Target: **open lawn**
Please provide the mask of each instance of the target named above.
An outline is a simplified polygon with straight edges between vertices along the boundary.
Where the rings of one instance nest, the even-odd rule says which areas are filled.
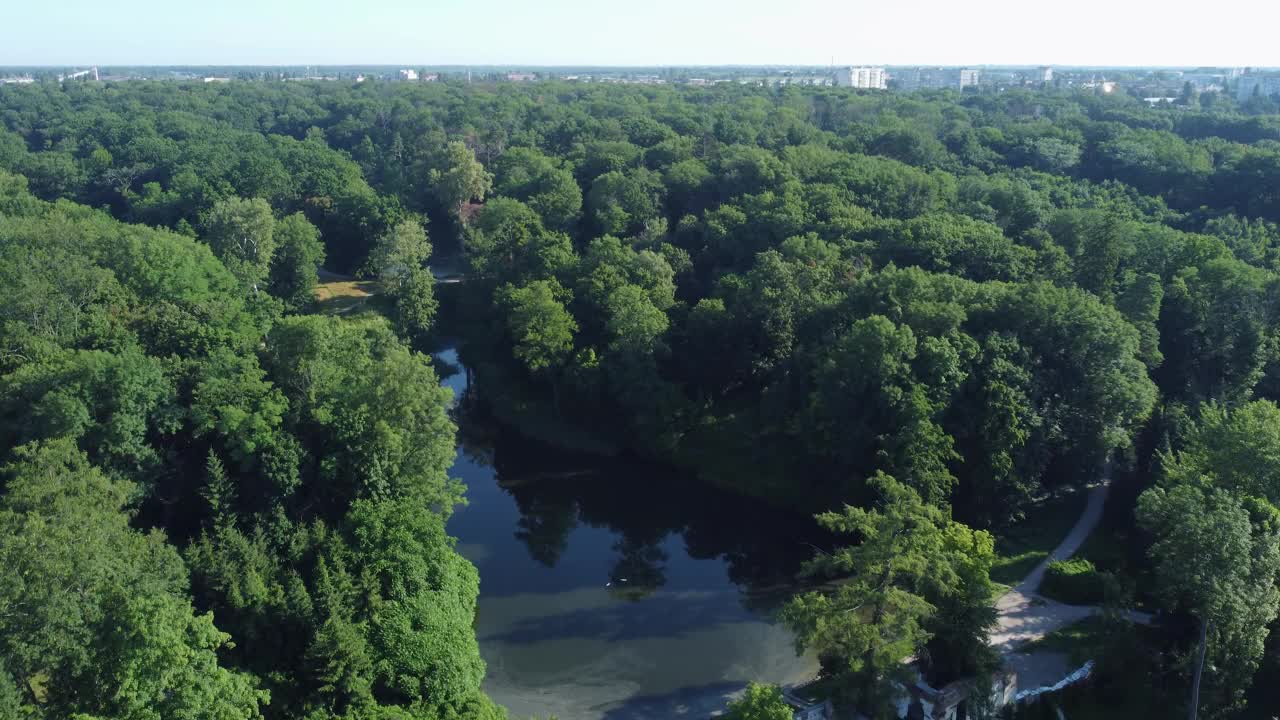
[[[315,295],[319,308],[323,313],[342,315],[353,311],[366,305],[369,299],[377,294],[377,284],[373,281],[367,281],[342,279],[323,282],[316,286]]]
[[[997,560],[991,572],[991,580],[998,584],[1015,585],[1031,572],[1065,537],[1078,520],[1087,502],[1088,492],[1076,489],[1049,497],[1029,509],[1024,520],[997,534],[996,548]]]

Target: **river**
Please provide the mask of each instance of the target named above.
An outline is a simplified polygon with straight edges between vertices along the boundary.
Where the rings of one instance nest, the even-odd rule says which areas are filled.
[[[483,428],[463,416],[458,455],[450,475],[466,483],[468,505],[457,510],[448,524],[460,552],[477,566],[482,577],[475,632],[487,666],[485,691],[517,718],[556,716],[561,720],[705,718],[749,680],[789,684],[812,677],[817,668],[814,659],[795,655],[792,635],[770,618],[801,562],[811,554],[812,522],[706,486],[665,467],[567,457],[488,422]],[[458,398],[467,387],[462,372],[444,378]],[[446,349],[437,357],[456,365],[456,351]]]

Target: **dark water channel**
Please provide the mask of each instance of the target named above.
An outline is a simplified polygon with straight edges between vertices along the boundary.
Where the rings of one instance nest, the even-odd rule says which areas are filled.
[[[666,467],[565,456],[465,412],[460,412],[460,448],[451,475],[466,482],[469,504],[455,512],[448,529],[459,539],[459,551],[477,566],[482,577],[476,633],[488,669],[485,690],[516,718],[555,715],[562,720],[705,717],[747,681],[794,682],[811,676],[817,667],[812,658],[796,656],[791,635],[770,617],[810,548],[815,531],[809,520],[699,484]],[[467,388],[464,372],[444,380],[459,398]],[[456,364],[456,352],[447,349],[439,359]]]

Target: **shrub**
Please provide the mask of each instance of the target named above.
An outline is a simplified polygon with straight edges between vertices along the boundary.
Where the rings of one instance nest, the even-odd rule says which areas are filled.
[[[1049,564],[1040,588],[1040,593],[1045,596],[1069,604],[1082,605],[1102,603],[1105,599],[1108,575],[1097,571],[1092,562],[1079,558],[1062,561],[1055,561]]]

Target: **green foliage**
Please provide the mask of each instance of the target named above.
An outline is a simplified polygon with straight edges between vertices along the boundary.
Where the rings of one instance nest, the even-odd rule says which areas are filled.
[[[4,681],[28,687],[41,676],[45,687],[38,706],[24,709],[41,717],[64,717],[76,713],[116,717],[193,718],[204,717],[255,718],[268,697],[249,676],[220,667],[217,653],[231,638],[214,627],[211,614],[197,615],[186,595],[185,567],[161,532],[143,533],[129,527],[129,517],[123,508],[129,488],[104,476],[66,439],[18,448],[4,471],[4,494],[0,504],[0,603],[10,611],[0,615],[0,654],[7,671]]]
[[[441,205],[455,212],[460,212],[461,207],[469,201],[482,199],[492,186],[493,178],[476,159],[474,154],[463,142],[451,141],[446,147],[442,161],[442,166],[431,171],[430,178],[433,193]]]
[[[1050,562],[1039,590],[1045,596],[1065,603],[1077,605],[1094,605],[1102,603],[1105,599],[1108,579],[1106,574],[1098,572],[1092,563],[1085,559],[1075,558],[1070,560]]]
[[[317,230],[301,212],[280,219],[274,227],[274,239],[277,247],[271,263],[270,274],[270,289],[272,294],[283,300],[289,309],[296,310],[307,308],[313,301],[313,294],[318,281],[317,269],[325,260],[325,251]]]
[[[429,359],[408,349],[396,339],[385,322],[377,319],[347,321],[331,317],[307,316],[282,319],[267,338],[267,370],[282,390],[290,408],[287,422],[304,441],[304,450],[314,459],[315,481],[307,484],[316,501],[339,508],[358,498],[411,497],[447,515],[458,500],[458,489],[445,478],[452,461],[454,426],[446,413],[448,390],[439,386]]]
[[[512,391],[491,405],[555,422],[556,434],[687,464],[717,482],[811,511],[878,498],[887,473],[908,517],[946,512],[974,526],[1008,527],[1044,498],[1094,480],[1109,457],[1131,473],[1130,499],[1159,475],[1138,509],[1154,539],[1150,560],[1176,618],[1162,639],[1186,657],[1185,623],[1212,617],[1213,707],[1235,707],[1268,620],[1272,504],[1277,503],[1278,241],[1280,164],[1273,102],[1260,97],[1236,107],[1222,95],[1185,93],[1175,110],[1066,88],[961,94],[861,94],[825,89],[541,83],[494,87],[444,83],[273,83],[2,86],[0,96],[0,455],[27,444],[71,443],[97,472],[134,479],[139,529],[156,524],[186,551],[200,611],[213,609],[238,646],[219,645],[218,655],[272,689],[272,717],[492,716],[463,624],[473,578],[438,527],[460,496],[445,474],[454,450],[446,398],[420,349],[438,332],[426,224],[461,242],[469,277],[456,290],[461,339],[476,359],[477,387]],[[979,672],[991,661],[982,642],[991,567],[1014,576],[1058,534],[1052,521],[993,556],[984,536],[932,518],[941,585],[909,573],[884,601],[885,624],[910,631],[874,662],[847,650],[872,636],[860,625],[826,639],[871,688],[905,649],[937,679]],[[212,653],[213,632],[142,598],[99,592],[93,601],[156,642],[155,649],[113,656],[125,668],[172,656],[174,638]],[[391,322],[279,316],[308,311],[320,262],[344,273],[364,268],[382,283]],[[387,597],[366,562],[394,545],[406,566],[441,576]],[[1202,550],[1232,567],[1184,577]],[[141,704],[161,703],[159,672],[137,685]],[[360,523],[381,528],[371,546],[352,535],[358,505]],[[186,628],[166,636],[144,619]],[[1170,675],[1148,663],[1144,680]]]
[[[559,230],[570,230],[581,214],[583,195],[571,172],[557,166],[553,159],[532,148],[517,147],[509,150],[498,158],[495,168],[495,182],[493,190],[498,195],[516,199],[526,203],[540,216],[545,226]]]
[[[564,306],[566,292],[554,280],[534,282],[519,288],[507,284],[499,289],[499,302],[505,306],[508,329],[514,339],[515,354],[532,373],[558,369],[567,361],[572,350],[577,324]]]
[[[276,244],[274,233],[275,222],[269,204],[262,199],[246,200],[234,198],[220,202],[213,207],[203,221],[204,237],[219,258],[247,289],[257,293],[261,284],[267,279]]]
[[[805,568],[808,574],[840,579],[829,592],[808,592],[791,601],[782,612],[783,620],[796,632],[798,648],[816,651],[826,674],[840,679],[842,692],[864,712],[883,716],[895,693],[892,683],[901,680],[911,671],[900,661],[922,649],[933,635],[928,623],[939,609],[938,604],[965,595],[975,605],[976,613],[950,612],[951,631],[983,637],[994,620],[987,569],[993,555],[990,535],[954,526],[939,509],[923,502],[913,489],[882,473],[869,482],[881,494],[877,509],[869,510],[846,506],[841,513],[829,512],[817,517],[826,530],[863,538],[860,544],[818,554]]]
[[[730,702],[724,716],[733,720],[792,720],[793,710],[783,697],[782,692],[779,687],[750,683],[741,698]]]
[[[1248,403],[1232,408],[1217,403],[1201,406],[1198,420],[1184,438],[1177,455],[1166,459],[1165,471],[1174,482],[1217,486],[1243,497],[1263,498],[1274,504],[1280,503],[1280,408],[1272,401],[1262,400]]]
[[[454,551],[439,513],[424,512],[414,498],[387,502],[357,501],[347,520],[353,543],[351,549],[361,560],[366,588],[380,598],[368,617],[367,640],[374,658],[373,669],[377,683],[404,697],[409,707],[458,706],[473,697],[485,672],[472,627],[480,580],[473,566]]]
[[[82,206],[36,202],[16,182],[0,213],[0,271],[14,295],[0,319],[0,456],[0,561],[0,714],[19,717],[204,718],[391,716],[500,718],[504,714],[479,691],[483,670],[472,628],[478,584],[475,569],[455,552],[443,524],[462,494],[445,473],[455,451],[447,400],[427,358],[408,349],[381,318],[352,321],[306,316],[278,320],[264,288],[305,309],[321,251],[316,229],[299,213],[277,221],[266,202],[219,201],[207,212],[209,247],[176,233],[123,224]],[[435,309],[430,274],[420,267],[402,283],[416,315],[402,305],[400,320],[427,329]]]
[[[1155,537],[1149,551],[1153,563],[1159,597],[1168,609],[1183,611],[1209,626],[1207,655],[1210,669],[1203,678],[1203,706],[1223,713],[1240,707],[1251,679],[1260,662],[1268,627],[1280,610],[1280,591],[1276,584],[1280,574],[1280,529],[1275,509],[1268,505],[1261,516],[1226,489],[1175,481],[1174,485],[1149,489],[1140,497],[1136,516],[1143,527]]]
[[[421,224],[411,220],[406,220],[399,223],[377,238],[369,254],[365,270],[368,275],[375,277],[381,282],[386,292],[393,293],[400,289],[412,273],[421,270],[431,255],[432,247]]]
[[[433,250],[425,231],[419,223],[411,220],[403,220],[377,239],[369,255],[365,271],[378,278],[384,292],[394,300],[396,326],[401,336],[413,342],[421,343],[429,334],[433,326],[438,306],[434,291],[434,279],[425,265]]]

